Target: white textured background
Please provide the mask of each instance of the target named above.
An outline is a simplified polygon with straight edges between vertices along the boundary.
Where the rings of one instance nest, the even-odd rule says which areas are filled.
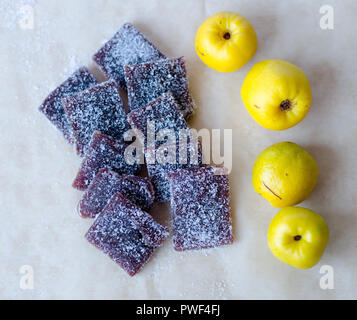
[[[357,234],[357,163],[356,28],[357,2],[352,0],[332,1],[221,0],[217,1],[183,0],[174,1],[54,0],[0,0],[0,216],[0,298],[110,299],[135,298],[237,298],[299,298],[308,299],[357,298]],[[142,272],[132,279],[108,258],[85,241],[83,236],[91,223],[77,216],[75,209],[81,194],[70,187],[81,160],[37,109],[44,97],[80,65],[85,64],[95,71],[91,56],[126,21],[132,22],[152,40],[168,56],[186,56],[191,90],[199,108],[191,124],[196,128],[233,128],[233,171],[231,175],[232,201],[235,241],[234,245],[206,251],[175,253],[169,240],[158,250]],[[312,269],[301,271],[283,264],[273,257],[266,244],[266,233],[270,220],[277,211],[255,193],[251,184],[251,170],[255,158],[262,149],[274,143],[288,140],[295,142],[306,148],[316,159],[320,169],[320,176],[316,190],[302,205],[318,212],[325,218],[330,228],[331,238],[321,262]],[[311,81],[313,96],[311,111],[303,122],[288,131],[276,132],[263,129],[250,118],[241,101],[240,88],[246,74],[257,61],[271,58],[285,59],[301,67]],[[255,28],[259,39],[259,48],[255,57],[241,70],[230,74],[221,74],[209,69],[200,62],[194,51],[195,32],[204,19],[221,10],[237,11],[248,18]],[[319,268],[325,264],[333,266],[335,273],[335,290],[322,290],[319,286]],[[335,30],[321,30],[319,8],[325,4],[332,4],[335,14]],[[30,4],[35,12],[34,30],[22,30],[18,24],[20,7]],[[23,265],[32,265],[35,273],[34,290],[21,291],[19,268]],[[169,214],[161,209],[155,214],[162,221],[168,221]]]

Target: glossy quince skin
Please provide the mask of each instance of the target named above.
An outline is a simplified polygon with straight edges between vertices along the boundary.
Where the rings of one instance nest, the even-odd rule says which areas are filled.
[[[265,128],[273,130],[284,130],[294,126],[304,119],[310,108],[312,98],[311,89],[308,78],[300,68],[286,61],[274,59],[272,60],[265,60],[258,63],[249,71],[243,83],[241,90],[241,97],[246,108],[253,119],[259,124]]]
[[[324,219],[318,214],[310,209],[299,207],[288,207],[280,210],[273,218],[269,226],[267,240],[269,248],[275,257],[285,263],[299,269],[307,269],[312,267],[318,263],[323,254],[329,239],[329,229]]]
[[[195,49],[200,59],[208,66],[216,71],[225,72],[233,72],[245,65],[254,55],[257,49],[257,37],[254,29],[247,19],[237,13],[228,11],[223,11],[212,16],[202,23],[197,32],[195,42]]]
[[[318,165],[312,156],[304,149],[300,146],[292,142],[282,142],[273,145],[262,151],[257,157],[253,167],[252,181],[255,191],[269,201],[272,206],[280,208],[296,205],[308,198],[308,197],[314,189],[317,183],[318,177]]]

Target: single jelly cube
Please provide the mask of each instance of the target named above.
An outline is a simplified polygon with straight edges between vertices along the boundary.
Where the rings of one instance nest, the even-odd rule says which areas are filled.
[[[99,132],[95,132],[92,138],[87,152],[83,160],[79,171],[73,183],[73,187],[79,190],[86,190],[93,179],[100,169],[109,168],[114,170],[122,174],[128,174],[135,175],[139,170],[141,165],[127,163],[125,156],[125,150],[128,145],[109,136],[103,134]]]
[[[97,218],[85,236],[87,240],[110,257],[114,261],[122,267],[130,276],[134,276],[148,260],[156,248],[167,238],[169,233],[167,228],[154,221],[152,217],[128,200],[118,192],[112,198],[109,203]]]
[[[67,119],[62,103],[62,99],[70,97],[77,93],[85,90],[97,84],[97,80],[95,78],[85,67],[81,67],[74,73],[65,81],[51,93],[47,97],[39,108],[39,111],[43,113],[62,134],[69,143],[73,143],[74,141],[72,135],[72,128]]]
[[[122,89],[126,88],[123,65],[135,64],[157,60],[166,58],[149,40],[130,23],[125,23],[118,31],[93,57],[93,59],[100,67],[107,77],[115,80],[119,84]]]
[[[68,98],[62,100],[68,119],[72,126],[73,134],[75,138],[78,154],[83,157],[87,150],[91,137],[95,131],[100,131],[105,134],[109,135],[119,140],[123,139],[123,134],[129,129],[129,125],[127,121],[126,116],[116,83],[112,80],[101,84]]]
[[[100,170],[90,184],[83,196],[79,204],[79,212],[82,217],[89,218],[95,218],[104,208],[114,194],[119,192],[129,200],[141,208],[146,211],[150,209],[154,201],[154,192],[153,187],[149,179],[130,175],[121,175],[107,168]]]
[[[231,224],[229,194],[229,185],[228,176],[216,170],[222,170],[222,168],[210,167],[202,167],[198,168],[183,169],[168,174],[168,178],[171,188],[171,207],[173,223],[173,242],[175,250],[180,251],[185,250],[209,248],[233,243],[232,227]]]
[[[155,201],[160,202],[168,202],[171,196],[170,189],[170,184],[167,178],[167,173],[175,171],[179,169],[195,167],[201,166],[203,162],[201,146],[199,140],[192,140],[185,143],[179,143],[172,145],[167,145],[154,149],[146,149],[145,152],[148,174],[154,187],[155,193]],[[162,152],[159,150],[167,150],[167,152]],[[183,153],[185,147],[187,151]]]
[[[187,120],[192,115],[194,107],[193,101],[188,89],[188,87],[185,64],[183,57],[179,58],[175,58],[162,60],[134,65],[127,65],[124,67],[125,71],[125,78],[127,83],[128,99],[130,110],[134,110],[144,106],[156,99],[166,92],[171,92],[179,104],[179,110]]]
[[[134,110],[128,114],[128,122],[135,131],[139,131],[141,134],[137,137],[143,137],[145,141],[141,141],[146,148],[146,144],[148,135],[148,125],[150,120],[155,127],[149,133],[152,136],[156,146],[166,142],[167,137],[162,137],[162,142],[155,138],[156,135],[160,130],[167,129],[171,130],[178,140],[181,129],[189,129],[189,128],[182,114],[178,110],[178,105],[171,93],[166,93],[161,96],[144,107]]]

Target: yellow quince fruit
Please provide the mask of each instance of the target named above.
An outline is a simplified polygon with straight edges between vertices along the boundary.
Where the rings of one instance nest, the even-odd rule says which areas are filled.
[[[257,37],[254,29],[247,19],[237,13],[228,11],[223,11],[212,16],[203,22],[199,28],[196,35],[195,44],[196,51],[200,59],[208,66],[215,70],[222,72],[233,72],[240,68],[252,58],[257,49]]]
[[[265,60],[254,65],[247,75],[243,83],[241,90],[241,96],[247,110],[256,122],[265,128],[273,130],[283,130],[294,126],[304,119],[309,110],[311,103],[311,90],[308,78],[300,68],[286,61],[274,59],[272,60]]]
[[[270,224],[267,238],[268,246],[275,257],[285,263],[299,269],[305,269],[310,268],[317,264],[323,254],[329,238],[329,232],[327,224],[322,217],[312,210],[300,207],[288,207],[282,209],[275,215]]]
[[[290,142],[283,142],[272,145],[261,152],[254,162],[252,179],[254,190],[270,202],[272,206],[280,208],[296,205],[306,199],[312,192],[316,185],[318,177],[318,167],[312,156],[305,150],[297,144]]]

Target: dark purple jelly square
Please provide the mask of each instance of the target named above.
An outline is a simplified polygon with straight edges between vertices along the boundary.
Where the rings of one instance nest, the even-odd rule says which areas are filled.
[[[139,63],[153,61],[166,58],[149,40],[130,23],[126,23],[119,29],[112,39],[111,39],[93,56],[93,60],[98,64],[107,77],[115,80],[119,84],[122,89],[126,88],[124,76],[124,65],[138,64]]]
[[[158,223],[147,213],[143,211],[119,193],[116,193],[95,221],[89,230],[86,235],[86,239],[111,258],[115,262],[121,266],[130,276],[134,276],[143,266],[147,262],[154,250],[167,238],[169,233],[167,228]]]
[[[84,156],[92,136],[95,131],[99,131],[103,133],[111,136],[119,140],[123,139],[123,135],[129,128],[122,102],[119,94],[117,85],[113,80],[100,84],[87,90],[66,99],[62,99],[68,119],[72,126],[74,136],[76,141],[77,151],[80,156]]]
[[[93,179],[100,169],[107,168],[114,169],[117,173],[135,175],[140,169],[140,164],[131,164],[126,161],[125,152],[128,145],[109,136],[103,134],[99,132],[95,132],[92,138],[87,152],[83,160],[79,171],[73,183],[73,187],[79,190],[86,190]]]
[[[193,114],[194,104],[188,88],[187,78],[185,64],[183,57],[180,57],[139,64],[135,65],[127,65],[124,67],[125,71],[125,78],[127,83],[128,99],[130,110],[134,110],[142,107],[161,96],[163,94],[167,92],[171,92],[177,101],[179,106],[179,110],[187,120]]]
[[[144,107],[134,110],[128,114],[128,121],[132,128],[139,133],[137,136],[143,138],[142,143],[146,148],[147,144],[147,140],[149,136],[152,136],[152,140],[155,140],[155,145],[157,146],[163,143],[167,142],[167,136],[163,135],[160,139],[157,135],[160,131],[168,129],[171,130],[178,140],[181,129],[188,130],[189,128],[182,114],[178,110],[178,104],[171,93],[166,93],[161,96]],[[148,130],[149,121],[154,126]]]
[[[229,184],[228,175],[224,174],[223,168],[211,167],[202,167],[198,168],[183,169],[168,174],[168,179],[170,182],[171,196],[171,208],[173,224],[173,242],[175,250],[180,251],[185,250],[210,248],[233,243],[233,239],[230,212],[229,189]]]
[[[170,185],[167,177],[167,173],[184,168],[188,168],[201,166],[203,162],[201,146],[199,140],[190,140],[185,143],[177,143],[173,145],[164,145],[154,149],[146,149],[145,152],[148,174],[154,187],[155,193],[155,201],[160,202],[166,202],[170,201],[171,194],[170,191]],[[165,150],[170,150],[170,152],[165,152]],[[182,151],[186,148],[186,151]]]
[[[83,196],[79,204],[79,212],[82,217],[87,218],[95,218],[104,208],[114,194],[119,192],[129,200],[141,208],[146,211],[150,209],[154,201],[154,192],[153,187],[149,179],[142,177],[127,175],[121,175],[107,168],[100,170],[90,184]]]
[[[68,121],[62,103],[62,98],[67,98],[74,95],[79,92],[83,91],[97,84],[97,80],[95,78],[85,67],[81,67],[74,73],[65,81],[51,93],[47,97],[39,108],[39,111],[43,113],[62,134],[69,143],[73,143],[72,130],[71,126]]]

